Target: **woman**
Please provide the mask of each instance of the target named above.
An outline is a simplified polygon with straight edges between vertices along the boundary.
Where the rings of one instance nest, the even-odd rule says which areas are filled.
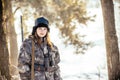
[[[18,61],[18,66],[21,80],[61,80],[60,76],[60,72],[58,64],[60,62],[60,58],[58,50],[56,46],[50,41],[49,34],[50,30],[49,28],[49,24],[48,20],[43,17],[42,17],[35,19],[35,26],[34,26],[32,31],[32,35],[28,36],[30,37],[24,41],[21,47],[19,56]],[[33,78],[35,79],[31,79],[31,78],[31,74],[32,75],[35,77],[32,77]],[[33,72],[31,72],[31,69],[34,68]],[[34,62],[34,63],[32,67],[32,61]],[[32,58],[34,58],[34,61],[33,60]],[[34,72],[34,75],[33,74]]]

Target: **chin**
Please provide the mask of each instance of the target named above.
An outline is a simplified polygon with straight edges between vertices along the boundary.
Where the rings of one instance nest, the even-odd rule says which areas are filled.
[[[38,37],[46,37],[42,35],[40,36]]]

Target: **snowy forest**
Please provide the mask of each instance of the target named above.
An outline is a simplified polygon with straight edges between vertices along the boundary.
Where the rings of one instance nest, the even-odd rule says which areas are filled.
[[[35,24],[35,19],[41,16],[42,16],[46,17],[49,21],[50,25],[50,33],[51,41],[57,45],[59,50],[61,60],[59,64],[60,68],[61,76],[63,80],[120,80],[120,48],[119,50],[120,44],[120,0],[0,0],[0,37],[1,35],[0,42],[0,80],[20,80],[20,78],[18,70],[18,58],[20,47],[23,41],[31,34],[33,27]]]

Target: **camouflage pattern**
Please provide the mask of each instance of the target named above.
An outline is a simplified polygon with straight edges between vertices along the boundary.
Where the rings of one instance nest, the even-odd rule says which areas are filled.
[[[45,70],[41,71],[41,69],[39,72],[39,68],[36,66],[34,66],[35,70],[35,80],[62,80],[60,76],[60,72],[58,64],[60,62],[60,58],[58,50],[56,46],[54,44],[53,46],[54,50],[50,50],[52,49],[44,43],[43,43],[40,45],[38,45],[35,41],[34,45],[35,49],[35,64],[42,65],[44,65],[44,54],[49,52],[49,54],[52,58],[53,63],[52,66],[49,67],[49,69],[44,71]],[[22,45],[20,49],[20,53],[18,59],[18,67],[20,75],[21,80],[31,80],[31,62],[32,46],[32,40],[33,39],[29,38],[25,40]]]

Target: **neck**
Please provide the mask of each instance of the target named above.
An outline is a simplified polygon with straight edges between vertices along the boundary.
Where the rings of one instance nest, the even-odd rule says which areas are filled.
[[[45,40],[45,38],[43,37],[41,37],[39,38],[41,42],[44,42]]]

